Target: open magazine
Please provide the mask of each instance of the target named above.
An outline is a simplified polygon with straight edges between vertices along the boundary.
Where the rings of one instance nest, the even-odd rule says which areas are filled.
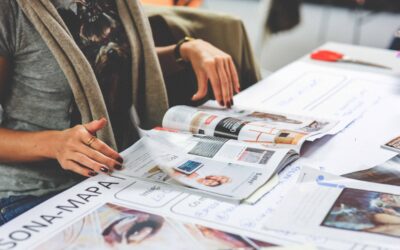
[[[172,185],[183,186],[191,190],[229,200],[242,201],[267,192],[274,186],[267,182],[286,166],[298,159],[301,146],[306,139],[311,137],[322,136],[337,124],[333,121],[285,114],[268,113],[257,111],[250,111],[238,109],[226,110],[209,105],[196,108],[184,106],[177,106],[170,109],[164,117],[163,128],[158,128],[148,131],[142,131],[143,135],[142,139],[123,153],[127,167],[124,173],[131,176],[150,179],[167,183]]]
[[[242,109],[236,107],[232,109],[226,109],[218,107],[213,102],[209,102],[204,105],[196,108],[185,106],[176,106],[168,110],[163,119],[163,127],[196,134],[200,134],[237,140],[247,142],[264,144],[270,147],[282,147],[291,148],[299,151],[305,140],[313,140],[321,137],[329,133],[332,128],[336,126],[337,122],[332,120],[280,113]]]

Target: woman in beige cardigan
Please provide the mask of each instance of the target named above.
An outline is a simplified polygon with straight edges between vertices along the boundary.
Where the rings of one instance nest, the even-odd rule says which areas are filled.
[[[0,103],[4,110],[0,130],[0,225],[81,180],[82,176],[87,177],[122,169],[123,160],[118,152],[135,142],[138,137],[129,118],[130,107],[134,106],[138,111],[142,126],[149,128],[158,124],[169,105],[162,75],[177,72],[184,67],[191,66],[197,78],[198,90],[192,97],[193,101],[200,100],[207,94],[209,82],[216,100],[223,106],[230,108],[233,104],[232,96],[240,90],[239,79],[231,56],[203,40],[186,38],[173,45],[155,48],[147,20],[137,0],[5,0],[0,2]]]

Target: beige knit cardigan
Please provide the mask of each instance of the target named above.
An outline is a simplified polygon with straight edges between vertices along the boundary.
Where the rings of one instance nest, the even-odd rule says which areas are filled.
[[[67,27],[50,0],[17,0],[21,9],[37,30],[55,57],[68,81],[84,123],[104,117],[110,121],[102,94],[94,72],[89,63],[75,42]],[[159,124],[168,107],[168,101],[164,82],[159,62],[156,54],[150,26],[138,0],[116,0],[118,11],[123,24],[127,33],[131,48],[132,56],[132,99],[141,119],[141,127],[150,128]],[[118,149],[110,122],[107,127],[97,133],[97,137],[115,149]]]

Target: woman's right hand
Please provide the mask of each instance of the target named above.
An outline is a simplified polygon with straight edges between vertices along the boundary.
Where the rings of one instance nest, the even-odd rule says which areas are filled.
[[[106,126],[107,120],[103,118],[83,125],[78,125],[72,128],[59,132],[54,148],[54,155],[62,167],[63,169],[72,171],[81,175],[89,177],[94,176],[101,172],[104,173],[110,173],[115,170],[121,170],[123,160],[119,153],[115,151],[99,139],[95,138],[94,134]]]

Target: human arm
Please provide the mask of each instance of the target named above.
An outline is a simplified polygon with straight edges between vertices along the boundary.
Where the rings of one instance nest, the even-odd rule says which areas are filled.
[[[72,171],[84,176],[93,176],[100,172],[108,173],[116,169],[120,171],[122,159],[120,155],[97,138],[90,147],[86,143],[92,136],[88,129],[99,130],[106,125],[106,120],[98,120],[84,125],[79,125],[63,131],[51,131],[29,132],[0,128],[0,136],[3,140],[0,140],[0,162],[9,163],[15,163],[34,162],[51,159],[57,160],[63,169]]]
[[[181,55],[184,61],[190,62],[196,75],[198,84],[198,91],[193,95],[192,100],[197,101],[205,97],[208,91],[208,81],[210,81],[213,92],[216,99],[221,106],[225,106],[229,108],[233,105],[233,94],[240,92],[240,86],[237,71],[231,56],[220,50],[207,42],[200,39],[197,39],[183,43],[180,49]],[[170,46],[162,47],[158,47],[157,51],[164,74],[169,74],[177,72],[183,67],[175,61],[176,59],[174,53],[175,45]]]
[[[57,160],[64,169],[72,171],[85,176],[92,176],[99,172],[109,172],[119,167],[121,159],[119,154],[99,140],[97,138],[90,147],[86,144],[95,133],[106,125],[107,121],[103,119],[83,125],[79,125],[72,128],[61,131],[42,131],[38,132],[18,131],[0,127],[0,162],[7,163],[17,163],[34,162],[51,159]],[[10,64],[8,60],[4,57],[0,57],[0,102],[3,102],[9,82]]]

